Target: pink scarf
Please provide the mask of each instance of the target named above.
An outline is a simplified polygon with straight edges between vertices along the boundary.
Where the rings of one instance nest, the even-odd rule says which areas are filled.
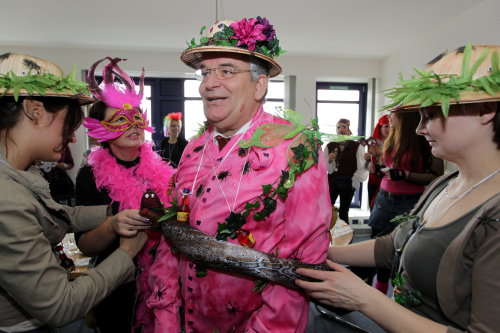
[[[110,153],[109,149],[99,147],[93,148],[88,157],[88,163],[92,168],[96,183],[96,186],[99,190],[104,189],[108,190],[112,202],[118,201],[120,204],[119,210],[130,209],[139,209],[142,196],[147,189],[152,189],[157,193],[161,201],[165,204],[169,201],[169,197],[166,191],[170,180],[175,171],[170,165],[163,161],[159,155],[152,150],[152,144],[146,141],[140,148],[139,156],[140,160],[139,164],[133,167],[128,168],[116,162],[116,158]]]

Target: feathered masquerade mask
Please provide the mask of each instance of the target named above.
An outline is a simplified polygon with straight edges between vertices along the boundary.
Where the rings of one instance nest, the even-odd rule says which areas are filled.
[[[118,66],[118,62],[126,59],[106,57],[93,64],[89,70],[87,78],[87,82],[94,98],[103,102],[108,106],[118,109],[109,119],[101,121],[87,116],[84,120],[83,126],[88,129],[87,134],[92,137],[99,139],[98,142],[107,141],[119,137],[127,130],[136,125],[140,128],[150,132],[154,132],[154,128],[150,127],[145,114],[139,108],[143,97],[145,72],[143,67],[140,79],[140,89],[137,94],[134,81]],[[97,66],[104,60],[110,61],[102,70],[103,81],[100,86],[97,83],[94,72]],[[115,82],[115,78],[119,79],[120,83]]]

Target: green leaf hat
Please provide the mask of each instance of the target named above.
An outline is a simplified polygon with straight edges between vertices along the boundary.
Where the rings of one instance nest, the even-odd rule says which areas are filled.
[[[75,67],[66,77],[60,67],[53,63],[36,57],[25,54],[13,53],[6,53],[0,56],[0,97],[7,96],[13,96],[16,100],[21,96],[37,96],[64,97],[77,99],[81,105],[89,104],[94,101],[89,95],[86,83],[76,79],[76,71]]]
[[[270,77],[278,76],[282,71],[282,67],[273,59],[284,53],[279,44],[274,28],[266,18],[257,17],[248,19],[244,18],[239,21],[219,21],[207,29],[203,26],[200,32],[201,37],[198,43],[194,37],[188,44],[188,48],[181,54],[181,60],[187,65],[197,70],[199,62],[203,59],[203,53],[233,53],[253,56],[263,61],[268,66]]]
[[[447,118],[450,104],[475,103],[500,101],[500,78],[499,57],[500,45],[473,45],[469,44],[450,53],[444,53],[438,56],[426,65],[423,70],[415,69],[417,76],[413,75],[411,79],[404,80],[400,74],[400,81],[395,88],[387,90],[386,95],[392,101],[382,109],[409,110],[435,105],[441,105],[442,112]]]

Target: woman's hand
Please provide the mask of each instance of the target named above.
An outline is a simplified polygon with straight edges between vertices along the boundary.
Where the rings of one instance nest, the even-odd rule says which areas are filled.
[[[379,292],[372,288],[348,269],[343,266],[328,260],[327,263],[334,271],[323,271],[301,268],[297,269],[296,273],[319,280],[321,282],[309,282],[301,280],[296,280],[296,285],[305,290],[308,295],[318,300],[322,303],[332,306],[346,309],[360,311],[368,298],[367,294],[373,291]]]
[[[148,229],[151,227],[151,221],[147,218],[140,215],[138,210],[134,209],[130,209],[128,210],[124,210],[115,215],[111,219],[111,227],[114,232],[119,235],[126,237],[132,237],[137,235],[138,231]]]

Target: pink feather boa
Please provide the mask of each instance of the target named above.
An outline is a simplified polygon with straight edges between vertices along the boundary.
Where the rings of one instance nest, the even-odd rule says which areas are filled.
[[[168,184],[175,171],[170,165],[163,161],[159,155],[152,150],[152,144],[146,141],[140,148],[139,156],[140,160],[139,164],[135,167],[129,168],[117,163],[115,158],[108,149],[97,147],[93,148],[88,157],[88,163],[92,168],[96,183],[98,189],[108,189],[109,195],[113,202],[117,201],[120,202],[119,210],[130,209],[139,209],[142,196],[146,190],[151,189],[157,193],[161,201],[165,204],[170,201],[167,192]]]
[[[141,161],[136,166],[129,168],[119,164],[109,150],[101,147],[93,148],[88,157],[88,164],[92,167],[97,189],[107,189],[113,202],[117,201],[120,203],[119,210],[130,209],[139,209],[143,193],[148,189],[154,190],[164,204],[170,201],[167,191],[169,182],[175,171],[170,165],[163,161],[159,155],[153,151],[151,143],[145,142],[140,148],[139,156]],[[146,300],[152,293],[148,283],[149,271],[152,264],[151,256],[148,252],[160,239],[161,233],[148,232],[148,240],[136,259],[140,274],[136,277],[137,291],[137,306],[135,310],[135,329],[144,324],[142,332],[147,333],[154,333],[154,313],[146,306]]]

